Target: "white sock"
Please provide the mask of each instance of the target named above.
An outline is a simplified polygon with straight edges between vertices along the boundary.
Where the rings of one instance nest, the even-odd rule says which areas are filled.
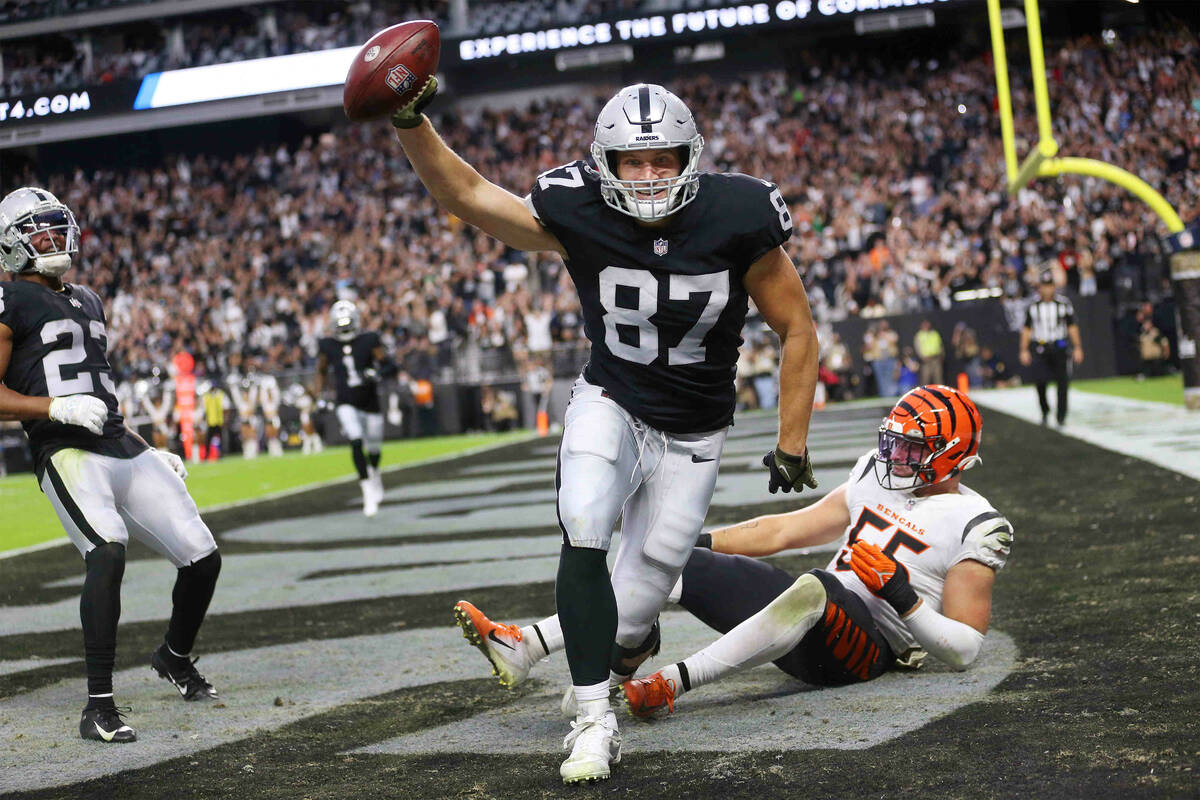
[[[609,708],[609,684],[607,680],[593,685],[585,686],[574,685],[575,694],[580,714],[585,715],[594,715],[586,709],[600,709],[596,714],[601,714]]]
[[[681,674],[680,664],[672,664],[658,671],[668,682],[673,682],[675,687],[675,696],[678,697],[688,690],[691,686],[682,680]]]
[[[557,614],[531,625],[523,627],[520,630],[528,652],[534,661],[543,659],[555,652],[562,650],[565,645],[561,627]]]
[[[824,616],[824,602],[807,602],[804,594],[797,595],[797,585],[808,579],[815,582],[815,578],[804,576],[769,605],[731,630],[715,642],[681,662],[683,669],[677,669],[675,677],[679,682],[680,688],[692,689],[711,682],[733,671],[757,666],[778,658],[796,646],[806,633]],[[821,586],[819,597],[824,598],[824,590]],[[680,673],[688,675],[686,682]]]

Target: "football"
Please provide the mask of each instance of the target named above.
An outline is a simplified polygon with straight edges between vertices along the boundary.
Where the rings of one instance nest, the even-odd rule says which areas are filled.
[[[345,114],[350,120],[358,122],[383,118],[415,99],[438,67],[440,51],[440,36],[438,26],[430,20],[416,20],[397,24],[379,31],[368,40],[356,55],[345,80],[343,100]]]

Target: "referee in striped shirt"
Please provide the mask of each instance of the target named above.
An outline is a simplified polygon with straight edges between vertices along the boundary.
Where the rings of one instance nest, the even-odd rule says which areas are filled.
[[[1039,298],[1028,307],[1020,338],[1020,361],[1025,366],[1031,366],[1042,415],[1042,425],[1047,424],[1050,408],[1047,396],[1047,386],[1050,381],[1056,382],[1057,394],[1056,420],[1060,427],[1065,423],[1068,407],[1068,391],[1072,362],[1078,364],[1083,362],[1083,351],[1072,305],[1066,297],[1056,294],[1053,273],[1048,270],[1041,273],[1037,290]]]

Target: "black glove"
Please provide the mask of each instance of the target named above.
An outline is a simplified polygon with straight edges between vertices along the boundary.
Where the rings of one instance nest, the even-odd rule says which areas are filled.
[[[421,124],[423,117],[422,112],[432,101],[437,93],[438,83],[436,76],[431,76],[415,99],[393,113],[391,120],[394,127],[404,129],[414,128]]]
[[[798,493],[805,486],[814,489],[819,485],[813,474],[807,448],[802,456],[794,456],[777,448],[764,455],[762,462],[770,471],[769,482],[769,491],[773,494],[781,489],[786,493],[795,489]]]

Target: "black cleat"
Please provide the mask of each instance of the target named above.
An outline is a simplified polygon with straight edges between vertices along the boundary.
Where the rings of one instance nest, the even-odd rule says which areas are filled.
[[[182,659],[182,666],[169,666],[170,661],[174,661],[173,656],[168,661],[168,656],[164,654],[165,644],[154,651],[151,658],[151,667],[163,678],[171,682],[186,701],[216,700],[218,696],[214,688],[198,671],[194,665],[198,659]]]
[[[109,743],[127,743],[137,741],[136,731],[122,720],[123,714],[129,708],[104,707],[98,708],[88,707],[83,710],[79,728],[81,737],[86,740],[93,740]]]

